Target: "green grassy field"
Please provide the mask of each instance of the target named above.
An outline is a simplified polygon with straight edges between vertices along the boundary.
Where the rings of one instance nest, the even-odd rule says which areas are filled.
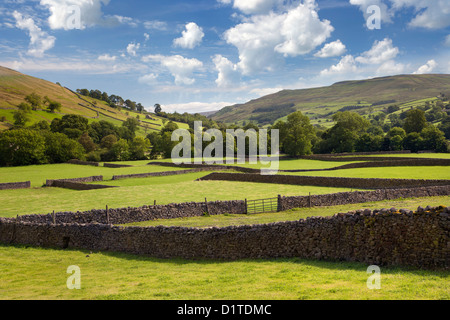
[[[45,184],[47,179],[65,179],[103,175],[105,180],[110,180],[115,175],[121,175],[153,172],[174,171],[179,169],[173,167],[147,166],[148,161],[142,161],[144,162],[130,163],[134,167],[118,168],[107,168],[102,166],[98,167],[66,164],[41,165],[17,167],[0,167],[0,183],[31,181],[32,187],[39,187]]]
[[[110,208],[137,207],[145,205],[152,205],[156,199],[157,204],[163,204],[189,202],[203,202],[207,197],[208,201],[258,199],[283,195],[288,196],[314,194],[324,194],[350,191],[352,189],[282,185],[270,185],[254,183],[225,182],[221,181],[203,181],[199,182],[195,180],[209,173],[201,172],[175,176],[144,178],[101,182],[100,184],[119,186],[121,187],[116,189],[105,189],[86,191],[79,191],[55,188],[43,188],[16,190],[5,190],[0,193],[2,205],[0,212],[0,216],[7,217],[13,217],[17,215],[38,214],[48,214],[54,210],[58,212],[73,211],[84,211],[94,209],[104,209],[107,204]]]
[[[18,246],[0,245],[0,300],[36,299],[41,300],[115,300],[139,299],[158,300],[322,300],[380,300],[427,300],[450,300],[450,272],[417,270],[412,268],[382,268],[382,290],[369,290],[366,285],[368,277],[367,265],[359,263],[314,261],[298,259],[247,260],[231,262],[204,260],[197,261],[156,259],[148,257],[109,252],[89,252],[81,250],[57,250]],[[134,167],[115,169],[64,164],[13,168],[0,168],[0,182],[33,181],[33,189],[0,191],[0,217],[14,217],[18,215],[38,213],[46,214],[52,211],[81,211],[93,209],[149,205],[155,200],[160,204],[200,201],[230,200],[257,199],[282,195],[300,195],[342,192],[350,189],[215,181],[194,181],[209,172],[203,172],[174,176],[108,181],[113,175],[122,174],[179,170],[171,167],[145,166],[148,161],[126,162]],[[228,215],[157,221],[142,224],[147,226],[160,225],[206,228],[216,226],[259,224],[302,219],[313,216],[330,216],[336,213],[366,208],[372,209],[390,207],[414,209],[421,205],[449,205],[450,196],[415,199],[406,199],[331,207],[298,209],[272,214],[248,215]],[[447,167],[400,168],[382,168],[354,169],[325,172],[341,175],[361,175],[365,177],[444,177],[449,178]],[[82,191],[40,187],[46,179],[83,177],[92,175],[104,175],[106,180],[102,184],[116,185],[117,189]],[[324,168],[335,165],[329,162],[295,160],[280,163],[285,169]],[[72,265],[80,266],[82,290],[69,290],[66,286],[68,275],[65,270]]]
[[[366,285],[368,278],[367,265],[357,263],[312,261],[296,259],[256,260],[230,262],[210,261],[163,260],[139,256],[105,252],[91,252],[72,250],[56,250],[33,248],[0,246],[0,299],[7,300],[87,300],[222,300],[332,300],[336,299],[373,300],[384,299],[388,300],[449,299],[449,273],[400,268],[381,268],[381,290],[369,290]],[[66,272],[67,267],[77,265],[81,271],[81,290],[67,290],[66,282],[69,276]]]

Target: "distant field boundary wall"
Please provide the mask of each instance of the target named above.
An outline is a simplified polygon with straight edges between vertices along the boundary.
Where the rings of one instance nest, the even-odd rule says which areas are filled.
[[[113,208],[93,210],[82,212],[61,212],[55,213],[54,220],[52,214],[42,215],[26,215],[17,217],[17,221],[42,224],[51,223],[54,221],[58,224],[60,223],[101,224],[123,224],[164,219],[186,218],[191,217],[197,217],[205,215],[242,214],[246,213],[245,201],[237,201],[195,202],[176,204],[143,206],[141,207]]]
[[[67,181],[55,181],[52,183],[52,187],[58,188],[62,188],[81,191],[95,190],[102,189],[112,188],[116,188],[116,186],[98,185],[91,185],[83,183]]]
[[[330,168],[320,169],[309,169],[287,170],[277,170],[280,172],[313,172],[330,171],[360,168],[390,167],[427,166],[450,166],[450,159],[429,159],[407,158],[394,159],[392,158],[374,158],[358,157],[346,158],[343,160],[340,158],[335,159],[318,157],[310,160],[332,161],[341,162],[364,161],[362,162],[352,163]],[[190,168],[207,168],[212,171],[219,170],[232,170],[247,173],[260,173],[264,168],[260,169],[256,169],[237,166],[199,164],[184,164],[178,165],[173,163],[157,162],[152,162],[147,165],[155,165],[171,167]]]
[[[262,171],[259,169],[255,169],[236,166],[216,165],[209,165],[205,163],[201,164],[175,164],[171,162],[151,162],[147,164],[150,165],[154,165],[170,167],[187,168],[191,168],[195,169],[204,168],[210,171],[225,170],[232,170],[247,173],[259,173]]]
[[[66,162],[69,164],[79,165],[94,166],[98,167],[99,165],[99,163],[97,162],[83,161],[75,159],[73,159]]]
[[[349,261],[381,266],[409,266],[422,269],[448,270],[450,266],[450,217],[448,208],[444,207],[428,208],[414,212],[407,210],[360,210],[353,212],[337,214],[331,217],[314,217],[304,220],[258,225],[234,226],[222,228],[209,228],[205,229],[173,227],[120,227],[102,224],[39,224],[0,218],[0,242],[9,245],[29,245],[49,248],[120,252],[149,256],[157,258],[205,259],[224,260],[294,258],[330,261]]]
[[[155,172],[153,173],[133,174],[127,175],[117,175],[113,176],[112,180],[130,179],[139,178],[158,177],[167,176],[182,175],[192,173],[208,171],[211,171],[211,168],[198,168],[196,169],[183,170],[175,171]]]
[[[282,184],[295,185],[328,187],[365,189],[378,189],[401,188],[414,188],[420,186],[446,186],[450,185],[450,180],[424,180],[402,179],[377,179],[351,178],[329,177],[298,176],[290,175],[266,175],[252,174],[230,173],[212,173],[197,180],[200,181],[205,181],[209,180],[222,181],[231,181],[242,182],[261,183]]]
[[[234,201],[194,202],[178,204],[158,205],[152,205],[130,208],[132,207],[112,209],[110,208],[92,210],[83,212],[63,212],[55,213],[55,223],[73,223],[90,224],[94,223],[107,224],[126,224],[130,223],[166,219],[183,218],[201,216],[205,214],[213,215],[232,214],[247,214],[247,208],[245,204],[245,200],[238,200]],[[408,198],[444,196],[450,195],[450,185],[446,186],[434,187],[426,187],[406,189],[395,189],[368,191],[362,191],[308,196],[278,197],[278,208],[282,211],[299,208],[322,206],[331,206],[361,203]],[[36,223],[53,223],[53,218],[51,214],[45,215],[25,215],[17,217],[17,221]]]
[[[362,168],[388,167],[403,167],[426,166],[450,166],[450,159],[416,159],[410,158],[406,159],[402,158],[398,160],[384,158],[387,160],[379,161],[373,161],[352,163],[336,167],[324,169],[300,170],[278,170],[281,172],[291,172],[326,171],[332,171],[349,169]],[[360,161],[358,160],[349,160],[352,161]]]
[[[7,183],[1,183],[0,186],[0,190],[11,190],[22,189],[26,189],[31,188],[31,182],[29,181],[25,182],[21,182]]]
[[[119,164],[105,163],[104,162],[103,166],[109,168],[123,168],[132,167],[132,165]]]
[[[103,176],[91,176],[93,177],[77,178],[71,179],[49,180],[46,181],[46,187],[52,187],[69,189],[82,191],[102,189],[110,188],[114,188],[115,186],[98,185],[90,184],[86,183],[98,182],[103,181]]]
[[[432,160],[447,161],[450,159],[434,159],[428,158],[406,157],[386,157],[378,156],[380,157],[360,156],[331,156],[314,155],[310,156],[305,156],[298,159],[313,160],[325,161],[334,162],[348,162],[357,161],[372,162],[391,161],[389,162],[398,161],[403,161],[407,160],[411,161],[424,162]]]
[[[45,186],[48,187],[53,187],[55,183],[60,182],[67,182],[82,183],[86,183],[99,182],[103,181],[103,176],[93,176],[89,177],[76,178],[68,179],[63,179],[47,180]]]

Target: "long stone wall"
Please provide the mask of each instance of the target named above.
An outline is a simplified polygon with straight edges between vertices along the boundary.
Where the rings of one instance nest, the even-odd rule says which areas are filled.
[[[81,191],[96,190],[100,189],[117,188],[116,186],[99,185],[82,183],[78,182],[74,182],[61,180],[57,180],[52,182],[51,187],[62,188]]]
[[[328,177],[297,176],[293,175],[268,175],[250,174],[228,173],[213,173],[197,180],[200,181],[206,180],[227,181],[282,184],[312,186],[335,187],[365,189],[409,188],[413,188],[419,186],[441,186],[450,185],[450,180],[424,180],[402,179],[374,179],[352,178]]]
[[[200,168],[196,169],[184,170],[171,171],[157,172],[149,173],[137,174],[121,175],[117,175],[113,176],[112,180],[131,179],[137,178],[158,177],[167,176],[180,175],[199,172],[210,171],[210,168]]]
[[[422,198],[429,197],[446,196],[450,195],[450,185],[446,186],[428,187],[405,189],[390,189],[370,191],[364,191],[348,192],[332,194],[319,195],[284,197],[279,197],[279,206],[282,211],[298,208],[342,205],[372,202],[410,198]]]
[[[59,212],[55,213],[55,223],[73,223],[90,224],[95,223],[106,224],[125,224],[129,223],[165,219],[182,218],[200,216],[207,214],[211,215],[232,214],[246,214],[247,210],[244,199],[234,201],[194,202],[178,204],[158,205],[151,205],[139,207],[115,208],[88,210],[84,212]],[[279,196],[278,208],[282,211],[298,208],[310,207],[331,206],[407,198],[443,196],[450,195],[450,185],[448,186],[427,187],[407,189],[393,189],[370,191],[360,191],[331,194],[307,196],[284,197]],[[16,219],[21,222],[42,223],[53,223],[53,217],[50,213],[45,215],[26,215],[20,216]]]
[[[74,160],[70,160],[66,163],[78,165],[97,166],[98,168],[99,164],[98,162],[82,161],[77,159],[72,159]]]
[[[86,183],[99,182],[103,181],[103,176],[92,176],[90,177],[86,177],[67,179],[61,179],[47,180],[45,186],[48,187],[56,187],[56,184],[59,183],[59,184],[63,182],[82,183]]]
[[[130,223],[163,219],[169,219],[202,216],[206,214],[212,215],[233,214],[246,214],[245,201],[218,201],[214,202],[202,202],[198,203],[194,202],[188,203],[163,205],[121,208],[112,208],[86,211],[84,212],[59,212],[55,213],[55,223],[72,223],[91,224],[95,223],[106,224],[117,224],[117,225]],[[53,222],[53,217],[51,213],[46,215],[26,215],[17,217],[17,221],[44,224]]]
[[[422,209],[415,212],[404,210],[361,210],[345,214],[337,214],[332,217],[318,217],[297,221],[259,225],[201,229],[172,227],[115,227],[111,225],[91,224],[39,224],[0,218],[0,243],[13,245],[17,244],[66,249],[79,249],[121,252],[147,255],[159,258],[209,259],[229,260],[248,259],[285,258],[293,257],[332,261],[354,261],[382,266],[409,266],[427,269],[450,269],[450,217],[448,208],[440,207]]]
[[[26,189],[31,188],[31,182],[29,181],[25,182],[21,182],[7,183],[0,183],[0,190],[9,190],[22,189]]]

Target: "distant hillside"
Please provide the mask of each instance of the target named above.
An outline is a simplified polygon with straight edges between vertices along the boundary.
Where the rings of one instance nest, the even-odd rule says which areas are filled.
[[[67,114],[73,114],[80,115],[87,118],[91,121],[96,121],[105,120],[120,126],[127,118],[136,118],[139,116],[141,126],[139,131],[142,135],[148,132],[161,130],[163,123],[162,119],[153,114],[150,115],[150,119],[146,118],[146,114],[141,114],[125,109],[118,109],[112,108],[103,101],[79,95],[75,92],[58,84],[26,75],[16,71],[0,66],[0,119],[5,120],[0,122],[0,130],[10,128],[14,122],[13,114],[17,109],[17,105],[24,101],[24,98],[31,93],[36,93],[42,97],[47,96],[52,100],[62,104],[62,109],[56,113],[52,113],[45,110],[32,111],[30,124],[44,120],[50,122],[55,118],[60,118]],[[180,127],[187,127],[183,124],[179,124]]]
[[[328,87],[297,90],[286,90],[251,101],[245,104],[230,106],[223,109],[213,115],[212,119],[228,123],[247,121],[251,120],[260,124],[273,124],[276,120],[281,119],[294,112],[299,110],[307,115],[316,123],[329,122],[332,115],[338,111],[353,110],[361,114],[377,113],[391,105],[397,105],[401,107],[409,107],[413,104],[435,99],[442,93],[450,97],[450,75],[434,74],[432,75],[403,75],[371,79],[359,81],[350,81],[340,82]]]

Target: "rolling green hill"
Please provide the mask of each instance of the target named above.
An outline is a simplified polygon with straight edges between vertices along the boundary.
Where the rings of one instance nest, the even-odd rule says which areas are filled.
[[[152,119],[146,119],[146,115],[124,109],[119,110],[108,106],[105,102],[88,97],[80,96],[71,90],[60,85],[44,80],[29,76],[13,70],[0,66],[0,118],[5,120],[0,122],[0,131],[11,127],[14,121],[13,114],[17,109],[17,105],[24,101],[24,98],[31,93],[36,93],[42,97],[47,96],[52,100],[62,104],[62,109],[56,113],[52,113],[48,111],[43,106],[43,110],[32,111],[30,125],[43,120],[50,122],[55,118],[60,118],[67,114],[75,114],[88,118],[90,122],[95,121],[105,120],[117,125],[119,125],[128,118],[135,118],[139,115],[140,123],[140,128],[138,134],[143,135],[152,131],[160,131],[163,126],[163,119],[153,114],[149,114]],[[186,124],[178,123],[179,127],[188,128]]]
[[[297,90],[286,90],[254,100],[244,104],[226,107],[212,116],[213,120],[233,123],[251,120],[260,124],[272,124],[277,120],[282,119],[291,113],[299,110],[310,117],[314,124],[331,122],[331,116],[338,111],[349,109],[363,115],[378,112],[393,104],[405,108],[422,104],[428,101],[438,100],[437,96],[443,93],[450,97],[450,75],[437,74],[429,75],[403,75],[371,79],[359,81],[350,81],[340,82],[328,87]]]

